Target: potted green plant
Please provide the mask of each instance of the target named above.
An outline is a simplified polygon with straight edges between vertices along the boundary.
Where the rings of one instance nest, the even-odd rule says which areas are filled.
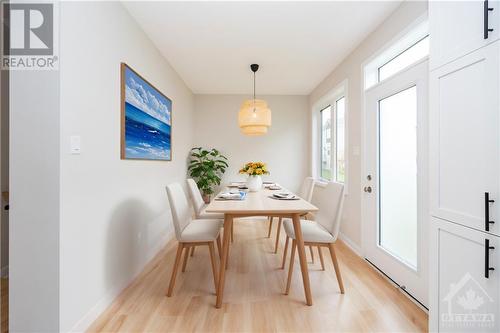
[[[220,185],[222,176],[225,172],[228,165],[226,157],[222,155],[219,151],[215,149],[207,150],[200,147],[191,148],[190,160],[188,168],[189,175],[194,179],[197,184],[206,203],[210,202],[210,197],[214,192],[216,186]]]

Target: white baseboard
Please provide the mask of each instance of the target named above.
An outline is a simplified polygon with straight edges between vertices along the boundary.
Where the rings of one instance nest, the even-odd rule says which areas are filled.
[[[7,265],[1,268],[0,276],[3,278],[8,278],[9,274],[9,265]]]
[[[362,253],[362,249],[348,237],[344,234],[341,232],[339,232],[339,239],[343,241],[354,253],[360,257],[364,257]]]
[[[116,286],[110,290],[91,308],[89,312],[74,325],[70,332],[85,332],[96,319],[106,310],[121,293],[126,288],[136,279],[146,266],[166,245],[174,236],[174,231],[170,230],[158,244],[150,250],[143,266],[138,269],[131,279],[120,285]]]

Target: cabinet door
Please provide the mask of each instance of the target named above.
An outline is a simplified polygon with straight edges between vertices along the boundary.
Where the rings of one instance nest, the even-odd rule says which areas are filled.
[[[431,221],[431,243],[430,312],[430,331],[437,332],[500,332],[500,308],[499,304],[500,278],[500,238],[492,235],[442,220],[434,218]],[[486,278],[486,256],[488,256],[488,267],[496,269],[489,271]],[[487,241],[492,249],[486,250]]]
[[[431,41],[430,56],[430,65],[431,69],[436,68],[498,39],[499,33],[499,23],[500,11],[499,0],[488,1],[488,7],[494,9],[487,12],[488,26],[494,31],[488,32],[488,37],[485,39],[485,22],[484,1],[479,1],[429,1],[429,21]]]
[[[489,232],[498,235],[500,230],[499,209],[500,204],[499,187],[499,173],[500,169],[499,158],[500,152],[499,121],[499,47],[500,42],[496,42],[431,72],[430,77],[430,149],[431,215],[473,228],[486,231],[486,218],[485,193],[489,192],[489,197],[496,202],[488,204],[489,219],[498,222],[489,226]]]

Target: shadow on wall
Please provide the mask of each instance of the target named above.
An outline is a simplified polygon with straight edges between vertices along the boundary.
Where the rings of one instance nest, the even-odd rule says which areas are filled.
[[[107,236],[107,243],[105,266],[104,271],[107,291],[115,288],[120,287],[127,283],[141,270],[148,260],[148,256],[152,246],[158,244],[162,237],[162,232],[155,233],[150,231],[155,230],[154,225],[157,218],[156,214],[142,201],[135,199],[129,199],[117,206],[111,216]],[[163,221],[165,226],[169,221]],[[170,210],[166,212],[170,215]]]

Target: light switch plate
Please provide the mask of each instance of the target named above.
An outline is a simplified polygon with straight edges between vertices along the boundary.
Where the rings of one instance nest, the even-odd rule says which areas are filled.
[[[70,150],[71,154],[77,155],[80,154],[81,150],[81,137],[79,136],[71,136],[70,139]]]
[[[360,147],[358,146],[353,146],[352,150],[352,154],[355,156],[359,156],[360,154]]]

